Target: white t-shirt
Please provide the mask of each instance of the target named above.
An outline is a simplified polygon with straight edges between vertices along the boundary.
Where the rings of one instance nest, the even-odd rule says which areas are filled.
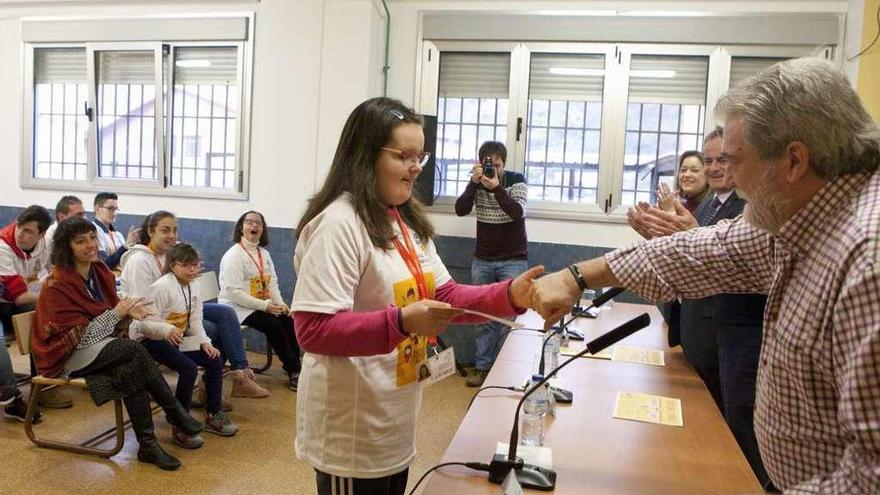
[[[219,303],[230,305],[235,310],[240,323],[256,310],[266,311],[269,301],[279,305],[284,303],[279,289],[276,272],[271,256],[267,250],[261,247],[249,245],[244,240],[244,245],[236,244],[229,248],[220,261],[219,278],[220,292],[218,298]],[[262,258],[263,282],[260,281],[260,273],[256,264],[260,262],[260,254]],[[268,290],[268,300],[261,292],[264,285]]]
[[[296,453],[319,470],[336,476],[362,478],[380,478],[400,472],[409,465],[415,454],[415,424],[421,401],[421,391],[417,382],[397,387],[397,349],[387,354],[364,357],[340,357],[305,353],[298,391]],[[373,247],[366,229],[351,204],[349,194],[343,194],[311,221],[301,232],[294,256],[294,267],[298,275],[292,304],[293,310],[331,314],[346,310],[361,312],[380,310],[390,304],[401,306],[416,299],[415,281],[396,249],[384,250]],[[423,248],[413,231],[413,240],[430,292],[449,281],[450,277],[430,240]]]

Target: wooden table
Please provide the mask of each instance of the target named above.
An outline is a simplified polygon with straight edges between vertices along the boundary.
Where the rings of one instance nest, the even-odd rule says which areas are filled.
[[[661,367],[588,358],[579,359],[559,372],[565,387],[574,393],[574,404],[557,406],[556,417],[548,421],[544,445],[553,449],[553,467],[557,474],[556,494],[692,494],[761,493],[761,488],[706,388],[678,349],[668,350],[661,316],[654,306],[617,303],[610,308],[603,308],[597,319],[578,319],[571,325],[584,332],[589,340],[644,312],[651,315],[651,325],[624,340],[622,344],[666,350],[666,367]],[[508,442],[515,408],[521,394],[502,390],[488,390],[481,393],[465,417],[441,462],[490,462],[498,441]],[[612,413],[618,391],[639,392],[681,399],[684,427],[677,427],[614,419]],[[524,378],[534,370],[542,335],[533,332],[517,331],[510,334],[484,385],[521,385]],[[423,494],[455,495],[500,493],[499,486],[488,482],[486,473],[452,465],[432,473]],[[541,327],[542,319],[531,311],[518,320],[532,327]]]

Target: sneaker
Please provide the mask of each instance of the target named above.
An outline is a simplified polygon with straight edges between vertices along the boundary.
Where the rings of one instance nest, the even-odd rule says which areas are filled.
[[[222,436],[234,436],[240,428],[234,423],[221,411],[214,414],[205,414],[205,431],[207,431]]]
[[[300,374],[300,372],[293,372],[289,374],[289,382],[288,384],[290,389],[295,392],[298,390],[298,382]]]
[[[250,377],[246,370],[235,370],[233,373],[233,388],[231,394],[232,397],[250,398],[264,398],[269,396],[269,392],[254,381],[252,377]]]
[[[174,443],[181,447],[188,449],[196,449],[201,448],[204,444],[204,439],[199,435],[189,435],[175,427],[172,427],[172,439]]]
[[[206,403],[206,389],[203,381],[199,380],[197,384],[191,403],[191,408],[196,409],[201,409],[205,407]],[[224,398],[222,397],[221,408],[224,412],[231,412],[234,408],[234,406]]]
[[[4,408],[4,417],[17,420],[23,423],[26,422],[27,404],[20,396]],[[38,409],[33,412],[33,419],[32,423],[36,424],[40,422],[42,415]]]
[[[12,386],[4,386],[0,386],[0,405],[5,406],[11,404],[16,398],[20,397],[21,393],[16,387]]]
[[[65,409],[73,406],[73,401],[68,397],[58,388],[52,388],[50,389],[41,391],[37,401],[39,405],[47,408],[58,409]]]
[[[474,369],[474,372],[468,372],[468,376],[466,378],[466,385],[469,387],[479,387],[483,384],[485,379],[488,374],[488,370],[482,370]]]

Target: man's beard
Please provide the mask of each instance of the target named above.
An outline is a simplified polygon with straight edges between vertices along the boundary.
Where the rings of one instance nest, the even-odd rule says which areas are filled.
[[[753,226],[766,231],[776,236],[789,217],[787,213],[789,203],[782,192],[777,190],[774,185],[776,177],[775,164],[768,166],[761,179],[757,190],[753,193],[745,194],[739,188],[736,192],[747,201],[744,211],[744,219]]]

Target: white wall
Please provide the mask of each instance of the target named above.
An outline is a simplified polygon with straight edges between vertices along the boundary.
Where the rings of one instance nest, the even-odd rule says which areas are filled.
[[[452,0],[398,0],[393,3],[392,21],[389,94],[411,104],[417,101],[417,79],[420,49],[420,16],[425,12],[466,11],[577,15],[601,11],[681,11],[745,13],[778,12],[847,12],[844,54],[851,54],[859,51],[856,47],[860,39],[863,0],[823,1],[707,1],[582,1]],[[625,223],[594,223],[528,219],[527,226],[529,239],[533,241],[609,247],[620,247],[638,240],[637,236]],[[458,218],[453,214],[433,213],[432,218],[439,231],[444,235],[473,236],[475,231],[473,217]],[[845,68],[854,82],[858,62],[845,64]]]
[[[250,200],[246,201],[214,200],[138,195],[127,195],[121,198],[121,206],[126,213],[146,214],[161,208],[170,209],[182,217],[234,220],[246,209],[262,210],[272,225],[294,227],[331,158],[344,118],[357,103],[381,91],[382,54],[376,53],[384,44],[384,11],[381,16],[373,0],[298,0],[155,2],[132,1],[58,2],[47,5],[0,0],[0,67],[0,108],[4,109],[4,118],[0,127],[0,172],[6,180],[0,181],[0,205],[21,206],[32,204],[54,205],[63,191],[21,189],[18,184],[21,144],[22,47],[20,37],[20,18],[26,16],[129,16],[184,13],[255,12],[255,40],[251,140]],[[89,204],[93,196],[84,192],[81,197]]]
[[[294,227],[308,199],[327,172],[344,118],[359,101],[381,94],[384,47],[384,11],[379,0],[213,0],[181,2],[110,1],[30,1],[0,0],[0,83],[0,108],[5,110],[0,132],[0,174],[8,180],[0,181],[0,205],[22,206],[33,203],[54,205],[62,191],[22,190],[18,185],[20,159],[22,54],[18,25],[22,16],[117,16],[228,11],[256,13],[251,152],[250,198],[247,202],[127,195],[120,201],[125,212],[145,214],[160,208],[170,208],[183,217],[233,220],[248,208],[263,210],[272,225]],[[848,12],[844,54],[853,54],[861,32],[862,0],[820,1],[619,1],[389,0],[392,16],[389,94],[411,104],[415,102],[420,12],[459,10],[519,12],[582,12],[586,10],[692,10],[720,12]],[[578,223],[532,219],[528,221],[529,238],[534,241],[613,247],[629,244],[637,238],[624,223]],[[441,235],[474,236],[475,220],[444,214],[431,214]],[[847,70],[854,75],[858,65],[847,64]],[[91,195],[81,195],[90,203]]]

